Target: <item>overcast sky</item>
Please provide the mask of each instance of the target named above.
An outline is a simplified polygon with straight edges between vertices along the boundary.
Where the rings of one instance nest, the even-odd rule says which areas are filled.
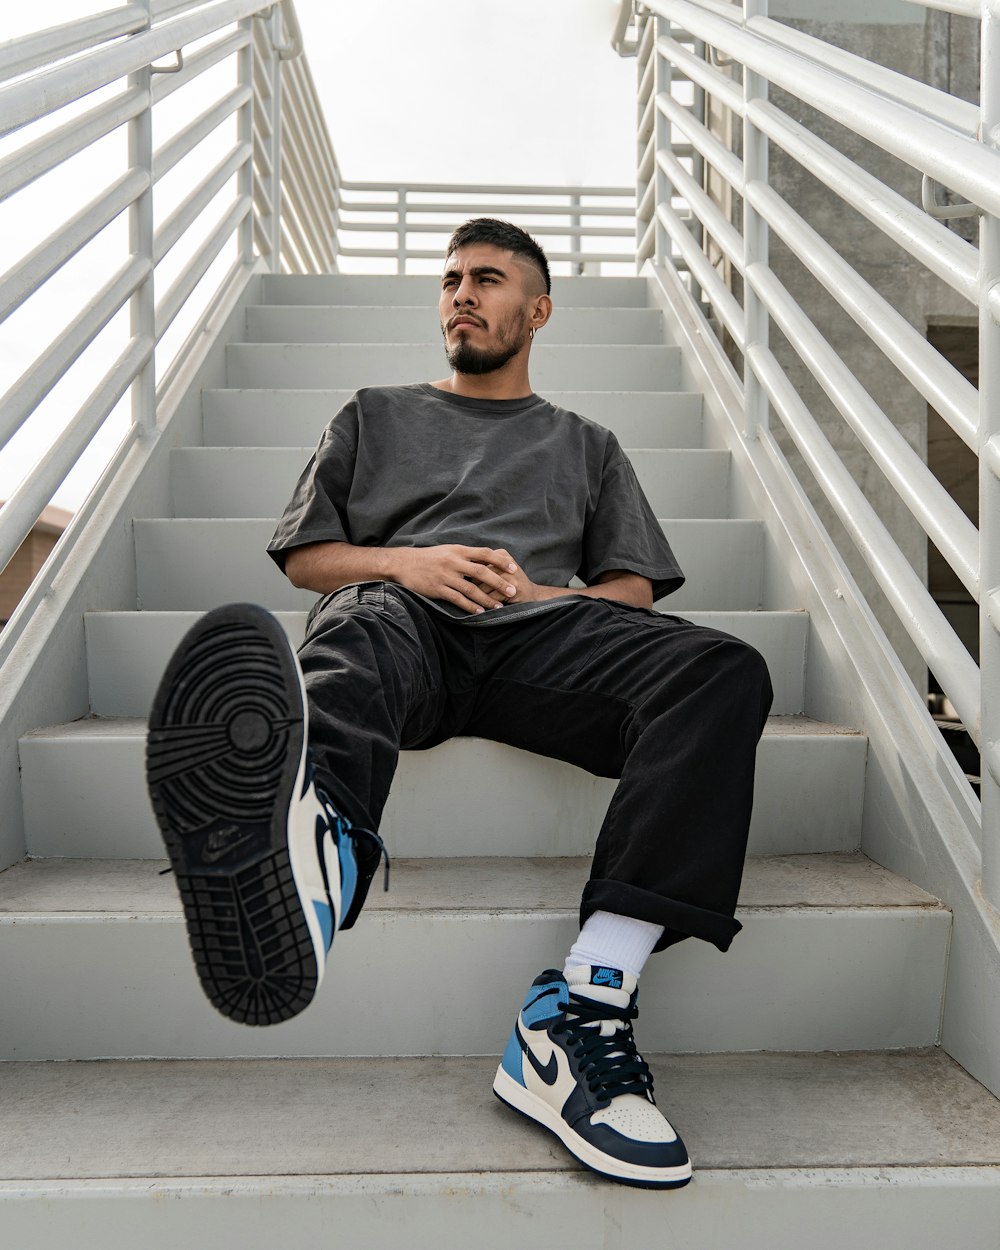
[[[306,51],[344,178],[351,180],[630,186],[635,179],[635,60],[621,60],[609,46],[619,0],[296,0]],[[0,395],[33,357],[122,263],[127,247],[124,215],[0,327]],[[124,172],[124,140],[121,132],[78,160],[60,181],[54,173],[0,206],[0,273]],[[128,334],[125,314],[108,332],[103,362],[82,360],[0,455],[0,500],[7,497],[116,356]],[[34,0],[26,5],[5,4],[2,31],[5,40],[116,7],[107,0]],[[55,504],[72,509],[83,499],[97,463],[107,458],[121,436],[123,412],[110,421],[87,461],[56,495]],[[158,188],[158,222],[169,211],[167,178]],[[0,144],[0,156],[25,141],[23,132]],[[204,157],[208,169],[221,152]],[[184,91],[167,101],[181,103]]]

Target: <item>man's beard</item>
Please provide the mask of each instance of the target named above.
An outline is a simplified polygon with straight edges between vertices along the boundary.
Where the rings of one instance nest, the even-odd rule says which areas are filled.
[[[460,337],[454,345],[446,348],[447,362],[456,373],[467,375],[483,375],[499,370],[521,350],[524,344],[525,313],[521,312],[499,327],[498,333],[499,345],[492,350],[474,347],[467,336]]]

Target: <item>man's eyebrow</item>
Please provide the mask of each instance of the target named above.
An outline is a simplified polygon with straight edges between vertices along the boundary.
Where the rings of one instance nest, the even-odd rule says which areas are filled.
[[[468,272],[474,277],[483,276],[497,276],[505,278],[509,276],[507,272],[498,267],[492,266],[479,266],[471,268]],[[450,269],[443,276],[442,281],[454,277],[462,277],[461,273],[455,269]]]

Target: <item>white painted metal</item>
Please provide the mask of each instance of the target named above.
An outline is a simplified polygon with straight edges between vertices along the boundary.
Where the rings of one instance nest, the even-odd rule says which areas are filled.
[[[299,46],[290,5],[265,6],[246,0],[151,7],[130,4],[113,22],[105,15],[73,22],[52,32],[49,66],[0,90],[0,113],[4,135],[43,118],[128,74],[128,89],[114,99],[59,127],[8,158],[0,171],[2,191],[8,197],[120,125],[128,126],[128,165],[125,173],[0,278],[0,318],[6,317],[126,208],[129,214],[129,258],[123,268],[41,352],[3,397],[0,439],[6,443],[125,303],[131,307],[131,339],[59,438],[45,452],[0,513],[0,567],[6,564],[120,397],[131,389],[132,425],[124,446],[156,432],[157,372],[164,373],[164,392],[182,361],[158,359],[154,349],[179,314],[189,306],[195,288],[234,235],[239,239],[239,268],[252,268],[252,83],[249,24],[254,14],[269,13],[273,38],[281,40],[282,23],[289,23],[290,38],[274,56],[276,65]],[[155,152],[152,147],[153,105],[227,56],[238,56],[242,81]],[[154,184],[238,110],[240,142],[197,183],[154,236]],[[169,290],[155,298],[157,265],[175,244],[188,237],[216,195],[234,175],[238,180],[237,196],[198,245]],[[152,62],[221,31],[222,37],[203,47],[167,88],[152,87],[152,79],[166,68]],[[21,74],[37,65],[42,36],[32,36],[7,48],[7,66]],[[31,596],[4,632],[0,659],[9,654],[32,612]],[[61,54],[84,49],[84,54],[64,65],[54,65]],[[244,24],[234,34],[227,29],[237,18]]]
[[[655,57],[671,64],[687,93],[659,103],[662,113],[734,193],[742,197],[742,235],[689,171],[676,143],[640,168],[639,201],[648,202],[653,167],[667,172],[673,193],[654,186],[655,213],[713,311],[743,355],[744,435],[754,435],[773,403],[906,628],[984,752],[984,878],[989,897],[1000,902],[1000,868],[988,867],[1000,833],[1000,790],[989,766],[1000,730],[980,731],[982,709],[1000,706],[1000,638],[988,610],[988,595],[1000,581],[1000,565],[981,571],[1000,509],[1000,484],[982,456],[981,536],[955,505],[768,267],[762,231],[768,223],[883,352],[973,449],[986,448],[994,431],[1000,375],[994,378],[1000,285],[991,248],[1000,208],[1000,165],[994,41],[995,2],[983,7],[983,110],[768,18],[758,0],[747,0],[741,11],[719,0],[650,0],[644,10],[673,27],[656,40]],[[960,294],[981,306],[983,379],[980,395],[810,226],[769,185],[763,146],[770,138]],[[908,507],[982,607],[982,669],[978,674],[967,653],[829,447],[767,349],[763,321],[770,314]],[[983,220],[981,258],[971,246],[812,134],[766,97],[770,82],[978,205]],[[707,90],[744,120],[741,158],[724,148],[694,115],[694,90]],[[691,226],[693,222],[745,278],[741,304],[711,261]],[[710,49],[708,60],[691,51],[700,39]],[[947,10],[979,13],[981,6],[962,3]],[[729,76],[733,65],[742,76],[742,90]]]
[[[576,273],[582,263],[633,262],[633,248],[600,246],[603,239],[633,240],[634,228],[631,221],[616,225],[601,224],[606,218],[634,217],[634,192],[628,188],[609,186],[587,186],[571,189],[553,186],[459,184],[446,189],[465,198],[451,203],[441,203],[442,187],[434,184],[365,182],[340,180],[338,197],[339,255],[359,259],[394,259],[398,273],[407,273],[410,261],[440,258],[440,247],[422,248],[410,242],[410,236],[423,234],[446,235],[465,218],[497,212],[529,222],[531,233],[541,238],[556,237],[569,240],[568,248],[546,247],[547,256],[552,263],[568,262]],[[396,234],[395,247],[365,245],[365,233]],[[362,236],[348,245],[342,240],[353,235]],[[552,217],[562,218],[557,222],[547,220]]]
[[[984,213],[980,221],[981,289],[980,320],[980,511],[981,545],[980,648],[983,675],[982,718],[983,887],[988,900],[1000,907],[1000,624],[991,608],[1000,587],[1000,481],[995,454],[1000,433],[1000,330],[995,309],[989,304],[989,295],[1000,289],[1000,218]],[[1000,157],[1000,0],[986,0],[982,23],[982,120],[984,141],[993,155]]]

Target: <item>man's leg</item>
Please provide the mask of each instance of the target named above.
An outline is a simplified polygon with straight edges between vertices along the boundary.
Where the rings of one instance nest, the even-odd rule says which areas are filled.
[[[572,606],[525,624],[531,633],[499,635],[488,682],[467,731],[572,762],[596,774],[622,777],[600,833],[581,909],[583,927],[562,971],[543,972],[531,988],[496,1076],[494,1090],[502,1100],[554,1132],[583,1163],[597,1171],[634,1185],[666,1188],[685,1184],[692,1174],[683,1143],[652,1102],[652,1078],[635,1045],[631,1023],[637,1012],[637,978],[648,953],[693,935],[726,949],[739,926],[733,918],[746,844],[752,798],[754,753],[772,699],[766,668],[754,649],[726,635],[624,605],[601,602]]]
[[[270,613],[253,605],[232,605],[206,614],[189,632],[170,661],[152,706],[147,754],[147,774],[152,802],[176,875],[197,970],[207,996],[224,1015],[246,1024],[270,1024],[293,1017],[313,1001],[335,933],[354,922],[380,857],[381,841],[357,816],[380,812],[393,772],[383,759],[375,769],[365,712],[387,741],[392,733],[380,719],[379,700],[394,706],[405,723],[409,690],[416,696],[425,690],[416,645],[407,664],[396,628],[393,655],[386,660],[385,613],[362,601],[357,587],[323,600],[310,623],[306,648],[314,686],[327,700],[354,709],[355,733],[346,724],[336,772],[316,781],[310,759],[308,722],[314,710],[320,723],[320,763],[330,765],[331,716],[306,697],[302,671],[280,625]],[[325,685],[319,673],[321,651],[332,671]],[[334,802],[324,787],[339,781]],[[341,806],[345,796],[356,824]]]

